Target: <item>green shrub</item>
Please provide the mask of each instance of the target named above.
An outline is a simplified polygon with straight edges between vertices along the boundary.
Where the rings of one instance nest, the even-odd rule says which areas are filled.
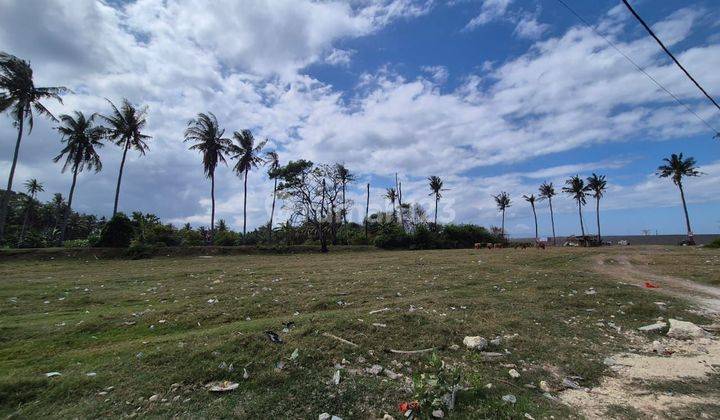
[[[118,213],[106,223],[101,232],[97,247],[128,247],[130,244],[134,234],[134,229],[131,221],[124,213]]]
[[[134,260],[151,258],[155,251],[155,247],[146,243],[134,240],[129,246],[126,252],[126,256]]]
[[[396,225],[392,225],[383,229],[374,239],[374,245],[379,248],[386,249],[405,249],[409,248],[412,242],[412,238],[407,233],[403,231],[401,227]]]
[[[90,240],[86,239],[77,239],[73,240],[68,240],[63,242],[63,246],[66,248],[88,248],[92,245],[90,245]]]
[[[235,233],[231,231],[221,231],[215,233],[214,238],[214,245],[219,246],[234,246],[238,245],[241,239],[241,235]]]
[[[438,248],[441,242],[440,238],[438,234],[430,230],[427,226],[423,225],[418,225],[415,229],[412,238],[412,249],[431,249]]]
[[[705,248],[718,249],[720,249],[720,238],[716,239],[707,245],[705,245]]]
[[[476,242],[477,243],[499,242],[499,238],[498,238],[483,227],[478,225],[466,224],[457,225],[453,224],[448,224],[443,227],[442,232],[443,247],[452,248],[472,248]]]

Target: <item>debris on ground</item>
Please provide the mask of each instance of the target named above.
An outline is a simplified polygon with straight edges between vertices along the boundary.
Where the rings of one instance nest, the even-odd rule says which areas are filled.
[[[337,336],[330,333],[324,332],[322,335],[326,337],[334,339],[339,341],[343,343],[354,347],[358,347],[358,345],[357,344],[350,341]]]
[[[706,337],[709,334],[704,330],[692,322],[682,321],[674,319],[669,319],[669,323],[670,327],[667,333],[667,336],[673,338],[682,340]]]
[[[291,329],[293,329],[295,325],[296,324],[292,321],[288,321],[290,322],[283,322],[283,333],[289,333]]]
[[[488,341],[484,338],[480,336],[467,336],[463,338],[463,343],[467,348],[477,350],[482,350],[487,347]]]
[[[339,385],[341,378],[340,374],[340,370],[336,370],[333,376],[333,377],[332,381],[334,385]]]
[[[432,413],[431,413],[433,418],[444,418],[444,414],[443,410],[439,409],[432,411]]]
[[[581,389],[582,387],[578,384],[577,380],[583,378],[577,377],[567,377],[563,379],[562,384],[563,387],[569,389]]]
[[[517,401],[517,400],[515,396],[511,394],[507,394],[507,395],[502,396],[502,400],[506,402],[511,404],[515,404]]]
[[[644,287],[647,288],[659,288],[659,286],[649,281],[647,281],[644,283]]]
[[[515,369],[510,369],[508,373],[510,377],[515,378],[515,379],[520,377],[520,373]]]
[[[62,374],[60,372],[54,371],[52,372],[45,373],[45,376],[49,378],[61,376]]]
[[[667,327],[667,323],[663,321],[659,321],[659,322],[652,324],[643,326],[638,328],[639,331],[646,332],[654,332],[659,331]]]
[[[240,384],[227,380],[222,381],[217,381],[211,382],[205,385],[210,392],[225,392],[232,391],[238,388]]]
[[[269,331],[265,331],[265,333],[270,341],[274,343],[281,344],[283,343],[283,341],[279,336],[278,334],[272,331],[268,330]]]
[[[505,357],[505,354],[497,352],[480,352],[480,357],[481,355],[482,360],[487,362],[496,361]]]

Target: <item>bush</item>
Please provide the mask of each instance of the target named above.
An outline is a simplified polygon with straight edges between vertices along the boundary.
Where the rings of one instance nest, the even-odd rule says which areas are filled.
[[[76,239],[74,240],[68,240],[63,242],[63,246],[66,248],[89,248],[90,246],[90,240],[86,239]]]
[[[215,233],[214,238],[214,245],[219,246],[235,246],[239,244],[241,235],[235,233],[231,231],[221,231]]]
[[[134,234],[134,229],[131,221],[124,213],[118,213],[106,223],[101,232],[97,246],[102,247],[128,247],[130,244]]]
[[[425,225],[418,225],[415,229],[412,238],[412,249],[431,249],[439,247],[441,241],[440,240],[439,235],[432,231]]]
[[[720,238],[716,239],[707,245],[705,245],[705,248],[718,249],[720,249]]]
[[[389,228],[385,229],[374,238],[374,245],[379,248],[386,249],[399,249],[408,248],[412,242],[412,238],[398,226],[396,225]]]
[[[182,241],[176,230],[170,225],[157,224],[153,226],[145,233],[146,237],[146,242],[158,244],[161,243],[165,246],[176,246],[180,245]]]
[[[126,255],[130,258],[135,260],[140,259],[145,259],[150,258],[154,255],[155,248],[154,246],[138,241],[132,241],[127,250]]]
[[[488,230],[481,226],[469,224],[458,225],[450,224],[444,226],[442,232],[442,238],[444,243],[444,247],[455,248],[472,248],[476,242],[477,243],[499,242],[499,238],[489,232]]]

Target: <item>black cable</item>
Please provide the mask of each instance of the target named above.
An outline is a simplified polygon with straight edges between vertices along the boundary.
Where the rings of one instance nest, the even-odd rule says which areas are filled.
[[[692,76],[677,59],[669,50],[646,23],[632,7],[627,0],[622,0],[627,7],[630,11],[646,30],[655,40],[661,47],[672,59],[677,65],[708,99],[720,110],[720,106]]]
[[[600,37],[627,60],[639,71],[651,80],[655,84],[675,100],[678,104],[682,105],[685,109],[691,113],[700,121],[709,128],[712,132],[716,133],[715,136],[720,139],[720,131],[716,129],[687,105],[652,76],[648,73],[638,64],[622,51],[611,41],[597,30],[563,0],[556,0],[561,4],[580,20],[584,25],[593,31],[596,35]]]

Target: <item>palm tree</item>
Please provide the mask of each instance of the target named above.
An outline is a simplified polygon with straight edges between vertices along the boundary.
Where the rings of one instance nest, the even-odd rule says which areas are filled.
[[[28,224],[30,212],[33,205],[35,199],[38,193],[44,191],[44,185],[34,178],[25,182],[24,184],[26,191],[29,195],[26,206],[25,210],[25,214],[20,234],[18,239],[18,243],[22,245],[27,224]]]
[[[191,150],[199,150],[203,157],[203,167],[205,175],[211,180],[211,216],[210,243],[213,243],[214,235],[215,197],[214,193],[215,189],[215,171],[219,162],[226,163],[225,156],[232,145],[231,140],[223,137],[225,129],[221,129],[214,114],[210,113],[199,113],[196,118],[190,120],[184,134],[184,142],[190,141],[195,143],[188,148]]]
[[[266,157],[265,161],[268,166],[268,171],[267,171],[269,178],[274,180],[273,197],[270,219],[268,226],[269,234],[268,232],[270,242],[272,240],[273,220],[276,201],[277,186],[278,180],[278,174],[277,172],[280,166],[279,162],[279,158],[277,152],[273,151],[266,152]]]
[[[532,194],[530,195],[523,195],[523,198],[528,202],[529,202],[532,208],[534,218],[535,226],[535,242],[537,243],[539,240],[538,229],[538,225],[536,211],[535,205],[536,201],[536,197]]]
[[[576,175],[565,181],[566,187],[562,187],[562,191],[566,193],[576,200],[578,204],[578,208],[580,221],[581,231],[583,238],[585,235],[584,226],[582,212],[582,206],[586,204],[586,196],[587,188],[582,178],[579,177],[579,175]]]
[[[40,101],[46,99],[54,99],[62,103],[61,95],[69,90],[63,87],[35,87],[33,80],[33,72],[29,63],[12,55],[0,51],[0,112],[9,111],[14,125],[19,129],[16,142],[6,190],[0,203],[0,243],[3,239],[5,223],[15,170],[17,164],[19,149],[22,138],[24,122],[28,121],[28,135],[33,130],[33,109],[39,114],[47,117],[54,121],[58,121]]]
[[[346,193],[346,188],[347,184],[355,180],[355,175],[350,172],[343,164],[337,163],[337,174],[342,186],[342,215],[343,223],[347,224],[347,218]]]
[[[678,154],[680,155],[672,154],[670,158],[664,158],[663,160],[666,164],[659,166],[657,175],[662,178],[671,177],[675,185],[679,188],[686,221],[688,240],[689,244],[694,245],[694,240],[689,218],[682,182],[682,177],[696,177],[703,174],[696,169],[696,160],[692,157],[683,158],[683,153]]]
[[[539,188],[539,195],[538,200],[541,201],[547,199],[549,203],[549,207],[551,215],[551,221],[553,240],[553,245],[556,245],[556,238],[554,222],[554,217],[552,203],[552,199],[556,194],[554,187],[552,183],[544,182]]]
[[[599,210],[600,200],[603,196],[607,186],[606,178],[604,174],[599,176],[594,173],[589,177],[587,179],[587,188],[592,194],[592,195],[596,200],[596,216],[598,233],[597,236],[599,245],[602,245]]]
[[[52,160],[56,162],[67,156],[61,172],[65,172],[68,168],[72,168],[73,176],[68,201],[60,231],[61,235],[61,242],[65,240],[67,223],[70,215],[73,197],[78,173],[86,169],[98,172],[102,169],[102,164],[96,149],[103,146],[102,140],[105,135],[105,131],[102,127],[94,125],[94,114],[87,118],[82,112],[74,111],[74,117],[66,114],[60,116],[61,125],[56,128],[61,134],[61,140],[65,145],[59,155]]]
[[[239,159],[234,168],[234,170],[238,176],[244,175],[244,180],[243,237],[246,235],[246,227],[247,217],[246,213],[247,203],[247,186],[248,174],[251,169],[256,168],[259,164],[263,164],[264,160],[259,156],[262,149],[267,142],[267,140],[260,142],[256,147],[254,137],[250,130],[243,130],[240,132],[234,132],[233,137],[238,144],[231,146],[230,151],[235,154],[231,159]]]
[[[383,198],[386,198],[391,202],[393,210],[393,221],[397,220],[396,219],[396,210],[395,203],[397,199],[397,193],[395,189],[393,188],[387,188],[386,193]]]
[[[100,115],[100,117],[110,126],[106,128],[107,137],[117,145],[123,147],[123,151],[116,188],[113,211],[113,216],[117,213],[118,203],[122,176],[128,150],[133,149],[138,151],[143,156],[148,149],[148,144],[144,141],[152,137],[140,133],[147,123],[146,118],[147,108],[145,107],[139,109],[132,105],[127,99],[123,99],[123,102],[119,110],[112,102],[108,100],[112,108],[112,114],[109,116]]]
[[[437,176],[428,176],[429,186],[432,192],[428,195],[433,196],[434,194],[435,202],[435,210],[434,221],[435,229],[437,229],[437,223],[438,203],[440,198],[442,197],[441,192],[444,191],[443,186],[443,181]]]
[[[493,196],[495,200],[498,209],[502,214],[501,234],[504,241],[505,237],[505,232],[504,228],[505,222],[505,210],[511,206],[511,201],[510,197],[508,193],[503,191],[500,194]]]

